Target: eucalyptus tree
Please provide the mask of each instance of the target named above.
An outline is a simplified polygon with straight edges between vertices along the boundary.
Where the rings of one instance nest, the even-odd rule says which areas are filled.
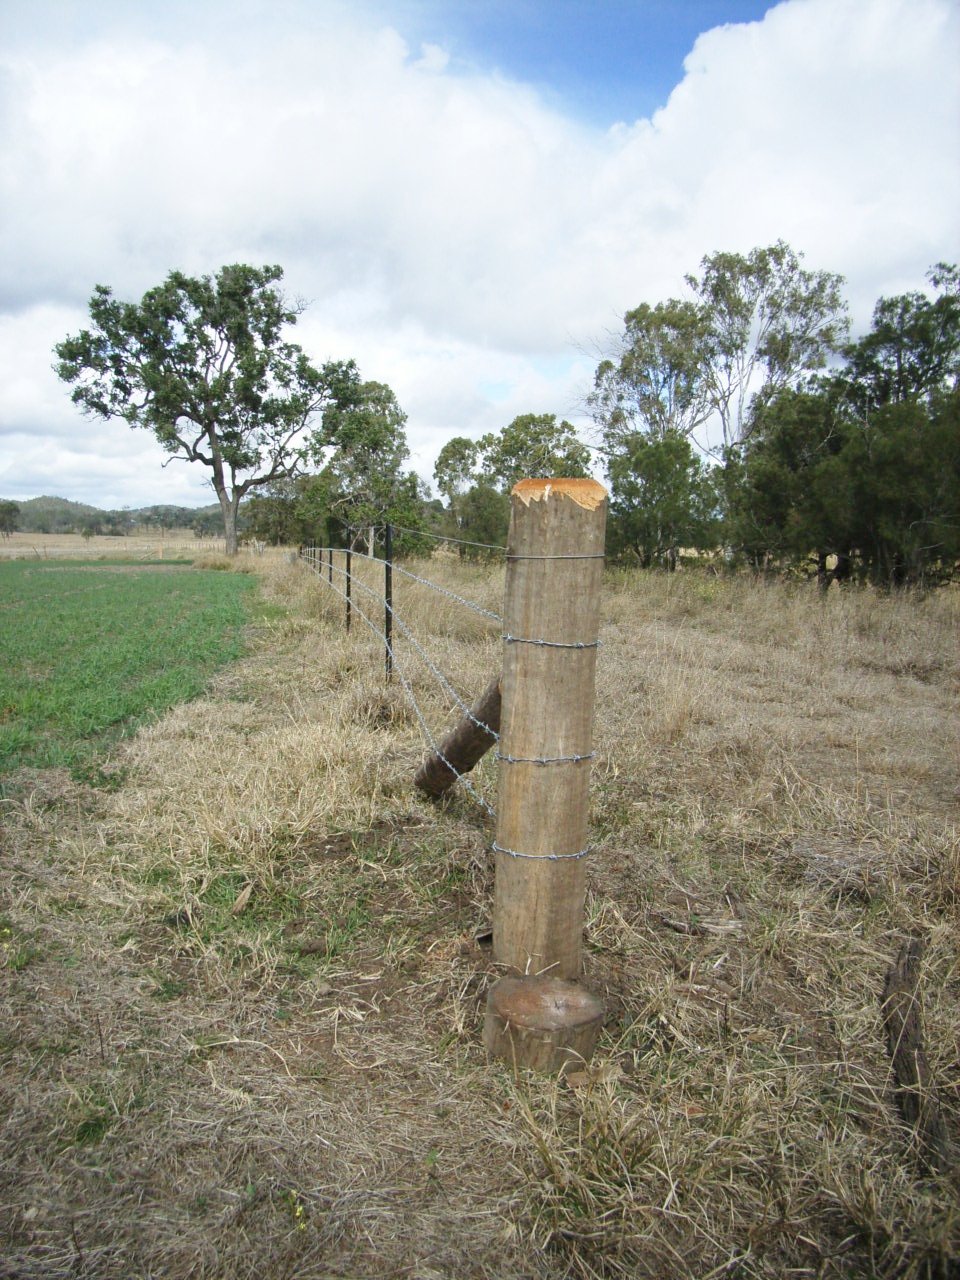
[[[91,327],[56,345],[56,371],[62,380],[73,385],[72,399],[86,414],[150,430],[170,457],[198,463],[210,470],[210,481],[221,507],[228,555],[237,553],[237,512],[241,499],[252,490],[298,474],[307,461],[310,429],[316,417],[335,406],[344,408],[356,400],[360,380],[354,362],[328,362],[318,369],[285,334],[303,308],[289,305],[280,289],[280,266],[225,265],[216,275],[194,278],[173,270],[162,284],[147,291],[138,304],[117,300],[108,286],[97,285],[89,304]]]
[[[824,367],[841,345],[848,330],[847,309],[841,293],[844,278],[831,272],[805,270],[799,255],[781,239],[771,246],[753,249],[748,255],[720,251],[702,259],[700,276],[688,275],[685,280],[709,322],[700,370],[710,404],[721,421],[724,447],[740,445],[749,437],[756,418],[755,406],[786,389],[797,387],[806,376]]]
[[[706,374],[710,328],[707,308],[691,302],[672,298],[652,306],[644,302],[625,315],[623,333],[616,353],[600,362],[587,404],[599,427],[605,453],[612,454],[638,434],[661,440],[669,435],[689,437],[707,422],[714,410]]]
[[[917,291],[877,300],[869,332],[843,349],[846,366],[840,377],[859,413],[864,414],[882,405],[929,397],[936,392],[955,390],[960,382],[960,270],[956,265],[939,263],[926,274],[934,296]]]
[[[438,489],[447,502],[449,511],[457,528],[462,522],[462,514],[459,508],[462,496],[476,480],[476,469],[479,453],[478,443],[466,437],[456,436],[447,441],[438,454],[434,468],[433,477]]]

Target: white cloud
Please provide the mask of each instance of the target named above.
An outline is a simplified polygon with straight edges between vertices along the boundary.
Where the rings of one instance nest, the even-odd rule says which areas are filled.
[[[806,253],[808,265],[844,272],[860,324],[879,293],[918,287],[933,260],[960,257],[958,145],[960,9],[946,0],[786,0],[756,24],[722,27],[700,36],[669,103],[652,119],[603,133],[557,114],[528,87],[494,76],[456,74],[439,44],[411,50],[397,31],[334,7],[305,5],[298,38],[286,27],[232,23],[223,42],[212,39],[214,2],[203,28],[157,24],[143,35],[132,18],[72,47],[16,42],[0,58],[0,233],[6,247],[0,275],[0,451],[16,430],[39,442],[52,485],[60,441],[82,427],[115,459],[128,457],[129,502],[151,501],[157,454],[150,441],[120,426],[91,435],[49,369],[52,342],[83,324],[83,305],[98,281],[134,298],[173,268],[206,273],[229,261],[281,262],[290,291],[311,302],[297,335],[316,360],[356,355],[365,376],[391,382],[409,415],[410,446],[424,475],[446,437],[494,429],[525,410],[572,416],[592,369],[588,351],[631,305],[682,291],[682,276],[715,248],[746,250],[781,237]],[[74,496],[76,458],[65,459],[60,487]],[[10,460],[0,453],[0,489],[10,475]],[[206,495],[201,478],[177,484]]]

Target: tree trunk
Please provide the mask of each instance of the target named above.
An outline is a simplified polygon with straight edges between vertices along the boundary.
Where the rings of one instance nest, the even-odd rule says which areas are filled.
[[[819,590],[821,594],[826,594],[832,581],[832,575],[827,566],[828,553],[824,550],[820,550],[817,554],[817,581]]]
[[[225,551],[228,556],[235,556],[238,552],[237,523],[237,510],[239,503],[239,498],[233,499],[225,489],[218,489],[217,494],[224,520],[225,540]]]

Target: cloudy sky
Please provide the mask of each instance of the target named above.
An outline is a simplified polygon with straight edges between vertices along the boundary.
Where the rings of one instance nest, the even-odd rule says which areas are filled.
[[[364,377],[390,383],[407,413],[413,466],[427,479],[446,439],[497,430],[521,412],[555,413],[577,422],[598,356],[628,308],[683,293],[683,275],[716,249],[744,251],[783,238],[813,267],[844,274],[855,328],[865,328],[876,297],[920,287],[930,264],[960,259],[960,2],[954,0],[275,0],[0,0],[0,499],[53,494],[108,507],[165,502],[201,505],[214,499],[202,467],[165,460],[149,434],[82,418],[51,370],[53,343],[85,326],[87,300],[98,282],[133,301],[174,268],[201,275],[230,262],[281,263],[288,292],[310,304],[293,335],[316,361],[354,357]]]

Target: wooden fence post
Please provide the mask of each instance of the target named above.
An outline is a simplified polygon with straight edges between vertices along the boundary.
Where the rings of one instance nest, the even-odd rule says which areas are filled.
[[[504,646],[493,943],[495,960],[531,981],[508,988],[499,982],[491,989],[484,1040],[491,1055],[548,1070],[588,1057],[602,1018],[602,1005],[577,989],[567,989],[581,974],[589,775],[607,494],[603,486],[591,479],[523,480],[513,488],[504,607]],[[511,1037],[510,1025],[525,1031]]]

